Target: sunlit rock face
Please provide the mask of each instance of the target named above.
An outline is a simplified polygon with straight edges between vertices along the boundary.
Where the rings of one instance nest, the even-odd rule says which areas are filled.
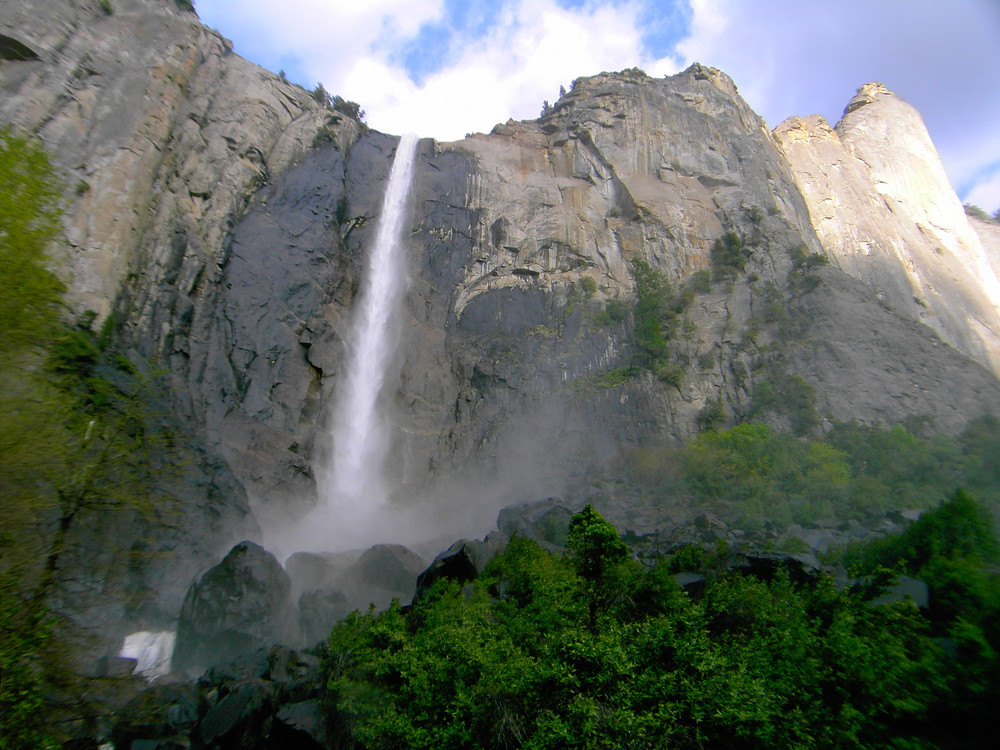
[[[890,423],[928,415],[936,428],[954,431],[1000,402],[1000,383],[982,364],[995,363],[995,289],[998,243],[992,224],[968,229],[915,112],[882,89],[866,89],[836,131],[815,118],[789,121],[773,135],[720,71],[698,65],[670,78],[650,78],[637,69],[582,78],[536,121],[510,122],[454,143],[419,142],[405,239],[410,279],[399,354],[402,374],[383,403],[397,427],[391,470],[396,500],[420,511],[409,531],[420,539],[482,536],[503,504],[559,494],[616,451],[690,439],[706,407],[716,408],[720,427],[753,418],[792,428],[788,411],[754,407],[761,383],[791,383],[810,396],[817,430],[837,420]],[[164,554],[127,574],[145,607],[143,629],[168,627],[194,574],[220,558],[234,542],[308,511],[315,501],[315,470],[330,452],[325,420],[343,368],[343,340],[397,142],[232,53],[229,43],[170,0],[115,0],[112,16],[95,3],[30,0],[0,4],[0,32],[35,54],[0,60],[0,121],[38,134],[66,174],[67,251],[61,256],[75,311],[116,312],[118,338],[133,358],[165,373],[173,390],[171,408],[191,430],[199,447],[174,540],[157,531]],[[644,261],[691,297],[676,320],[661,368],[626,372],[636,353],[635,261]],[[726,274],[713,267],[712,248],[727,233],[741,237],[740,269]],[[825,253],[832,265],[805,269],[802,262]]]
[[[838,267],[867,283],[886,305],[929,326],[945,341],[998,373],[1000,369],[1000,282],[983,241],[972,226],[951,186],[918,111],[880,84],[866,84],[860,88],[834,130],[820,117],[790,118],[774,131],[794,172],[795,180],[807,202],[812,222],[825,250]]]
[[[0,106],[4,120],[39,133],[54,150],[75,194],[69,223],[71,292],[78,304],[103,316],[109,313],[128,272],[148,274],[154,283],[166,277],[188,290],[218,260],[227,220],[273,169],[283,169],[310,141],[323,114],[307,95],[233,54],[227,40],[199,24],[196,16],[170,3],[151,0],[119,0],[107,15],[95,4],[57,1],[5,4],[0,11],[0,31],[24,42],[37,52],[39,60],[6,64],[1,75],[5,90]]]

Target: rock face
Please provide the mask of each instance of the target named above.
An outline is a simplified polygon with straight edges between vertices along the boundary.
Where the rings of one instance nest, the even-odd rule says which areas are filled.
[[[297,641],[290,580],[276,559],[257,544],[246,541],[235,546],[218,565],[212,568],[199,580],[191,585],[181,610],[173,663],[175,670],[227,661],[261,646],[277,643],[291,643]]]
[[[425,567],[426,561],[407,547],[396,544],[379,544],[360,553],[354,552],[334,554],[300,553],[292,555],[286,563],[298,604],[303,644],[312,645],[325,638],[334,624],[355,609],[365,612],[372,603],[379,608],[388,607],[395,598],[405,605],[412,601],[418,576]]]
[[[411,282],[401,349],[402,378],[390,400],[398,430],[392,469],[399,504],[417,508],[428,524],[414,535],[482,536],[503,505],[560,492],[622,447],[685,440],[710,419],[721,426],[752,417],[806,433],[838,419],[888,423],[919,415],[950,431],[1000,403],[996,344],[998,239],[990,226],[968,227],[915,111],[881,88],[864,87],[835,131],[815,118],[785,122],[773,136],[718,70],[696,65],[676,76],[656,80],[635,69],[581,79],[538,120],[506,123],[455,143],[419,143],[406,238]],[[187,548],[200,562],[230,544],[249,507],[261,527],[306,513],[316,501],[315,470],[328,453],[325,419],[340,375],[343,334],[397,141],[231,53],[229,43],[170,0],[116,0],[109,16],[96,3],[38,0],[0,6],[0,121],[39,134],[67,175],[67,275],[75,308],[115,315],[116,335],[136,360],[168,371],[175,411],[197,437],[200,452],[184,501]],[[637,261],[671,283],[675,323],[656,367],[636,367]],[[135,590],[166,589],[154,625],[176,614],[184,587],[154,562],[130,573]],[[332,591],[303,584],[295,594],[314,591],[317,618],[340,606]]]
[[[781,124],[775,132],[792,166],[796,182],[807,202],[813,224],[826,252],[838,267],[869,285],[884,304],[929,326],[947,343],[1000,374],[1000,282],[984,241],[972,226],[949,182],[919,113],[880,84],[865,84],[848,105],[840,122],[832,129],[821,117],[793,118]]]

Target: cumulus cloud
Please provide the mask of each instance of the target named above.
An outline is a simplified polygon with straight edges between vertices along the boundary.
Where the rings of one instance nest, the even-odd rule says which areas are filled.
[[[489,129],[498,121],[536,117],[544,100],[552,101],[576,77],[638,65],[652,75],[670,74],[695,61],[719,67],[733,77],[745,99],[773,126],[790,115],[822,114],[834,124],[858,86],[877,79],[920,110],[952,180],[964,200],[981,200],[990,211],[1000,208],[993,185],[997,175],[983,168],[1000,160],[1000,88],[995,81],[1000,62],[1000,2],[988,0],[943,3],[938,0],[845,0],[790,3],[785,0],[365,0],[242,0],[196,0],[202,20],[234,38],[238,52],[309,87],[321,81],[328,90],[360,103],[373,127],[393,133],[409,131],[446,140]]]
[[[858,85],[879,80],[921,112],[953,183],[961,194],[972,194],[984,164],[1000,159],[1000,90],[996,78],[1000,65],[1000,4],[992,0],[969,0],[957,3],[941,3],[936,0],[843,0],[792,4],[779,0],[692,0],[692,34],[677,46],[687,61],[697,60],[721,68],[733,77],[745,99],[773,126],[790,115],[821,114],[835,124]]]
[[[594,4],[575,9],[562,8],[553,0],[520,0],[506,4],[495,20],[480,37],[464,38],[461,29],[440,31],[452,41],[444,67],[414,80],[398,57],[378,50],[357,56],[349,66],[331,58],[314,60],[308,69],[319,80],[330,81],[327,88],[362,103],[373,126],[390,132],[411,131],[445,140],[461,138],[469,131],[485,130],[509,118],[537,117],[544,100],[556,100],[560,86],[568,86],[575,77],[633,66],[643,62],[638,4]],[[667,60],[650,60],[655,72],[674,72],[675,66]]]
[[[988,169],[984,170],[984,174],[974,182],[974,186],[967,193],[964,198],[964,202],[981,207],[989,207],[991,213],[1000,212],[1000,161]]]
[[[510,0],[494,3],[488,24],[467,11],[462,28],[452,25],[443,0],[381,0],[361,4],[351,0],[291,0],[278,4],[264,0],[247,0],[236,15],[226,0],[199,0],[197,7],[202,19],[235,39],[237,51],[271,68],[286,70],[292,79],[309,86],[322,81],[327,90],[360,103],[373,127],[390,132],[411,131],[445,140],[459,138],[468,132],[486,130],[509,118],[537,117],[544,100],[554,101],[561,86],[568,86],[575,77],[639,65],[654,75],[677,72],[673,56],[646,52],[642,36],[652,27],[648,3],[636,1],[585,2],[569,8],[555,0]],[[413,44],[422,27],[436,29],[419,40],[424,45],[447,45],[446,52],[429,48],[427,54],[440,62],[438,69],[413,71],[421,53]]]

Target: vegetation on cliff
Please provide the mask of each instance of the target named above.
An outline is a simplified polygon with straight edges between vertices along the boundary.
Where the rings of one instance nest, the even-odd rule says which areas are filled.
[[[699,505],[737,517],[741,527],[752,528],[765,524],[807,523],[827,519],[860,519],[889,510],[930,507],[960,484],[988,503],[1000,502],[1000,473],[995,448],[1000,438],[1000,419],[988,414],[972,421],[959,435],[928,434],[920,423],[885,427],[840,423],[821,436],[804,438],[761,424],[745,423],[726,430],[705,432],[683,447],[646,447],[629,450],[606,476],[648,499],[665,496],[689,496]]]
[[[0,131],[0,464],[0,724],[0,747],[48,747],[53,697],[74,692],[70,636],[77,633],[56,602],[67,603],[66,591],[56,592],[60,578],[71,571],[77,593],[103,589],[123,569],[124,545],[109,543],[96,550],[82,541],[111,534],[117,514],[107,511],[126,511],[132,514],[162,512],[154,489],[171,471],[153,457],[172,437],[154,415],[152,377],[141,372],[111,344],[110,323],[99,332],[92,329],[93,315],[67,326],[63,321],[62,284],[49,269],[48,250],[58,236],[61,184],[43,149],[35,142],[5,129]],[[93,569],[103,580],[88,579],[89,563]],[[81,526],[90,536],[78,536]]]
[[[354,614],[332,632],[327,663],[330,713],[344,746],[425,748],[670,747],[934,747],[946,741],[979,736],[986,703],[997,698],[1000,587],[984,566],[996,562],[996,537],[977,503],[960,492],[903,537],[879,561],[899,565],[899,551],[915,544],[929,555],[924,566],[965,565],[980,572],[982,584],[959,613],[937,604],[945,589],[932,585],[935,602],[928,614],[908,600],[875,604],[889,575],[880,567],[867,566],[871,584],[839,589],[826,575],[795,582],[779,568],[772,576],[745,575],[732,567],[712,576],[705,558],[701,572],[710,575],[702,589],[682,590],[674,571],[687,568],[683,555],[662,558],[649,570],[630,559],[615,530],[589,506],[573,518],[566,557],[551,553],[518,536],[471,586],[442,580],[408,612],[397,605],[382,613]],[[955,526],[975,528],[973,544],[953,543]]]

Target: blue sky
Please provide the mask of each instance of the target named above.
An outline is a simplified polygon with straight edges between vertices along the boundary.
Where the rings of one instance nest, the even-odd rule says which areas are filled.
[[[390,133],[414,132],[444,140],[458,139],[471,132],[487,132],[499,121],[537,117],[544,100],[553,101],[576,77],[637,66],[651,75],[673,74],[695,61],[721,68],[733,78],[745,99],[774,127],[789,115],[821,114],[834,124],[859,85],[879,80],[920,110],[960,197],[992,212],[1000,208],[1000,0],[614,0],[227,0],[194,0],[202,21],[232,39],[238,53],[309,88],[321,81],[328,90],[360,104],[371,126]]]

